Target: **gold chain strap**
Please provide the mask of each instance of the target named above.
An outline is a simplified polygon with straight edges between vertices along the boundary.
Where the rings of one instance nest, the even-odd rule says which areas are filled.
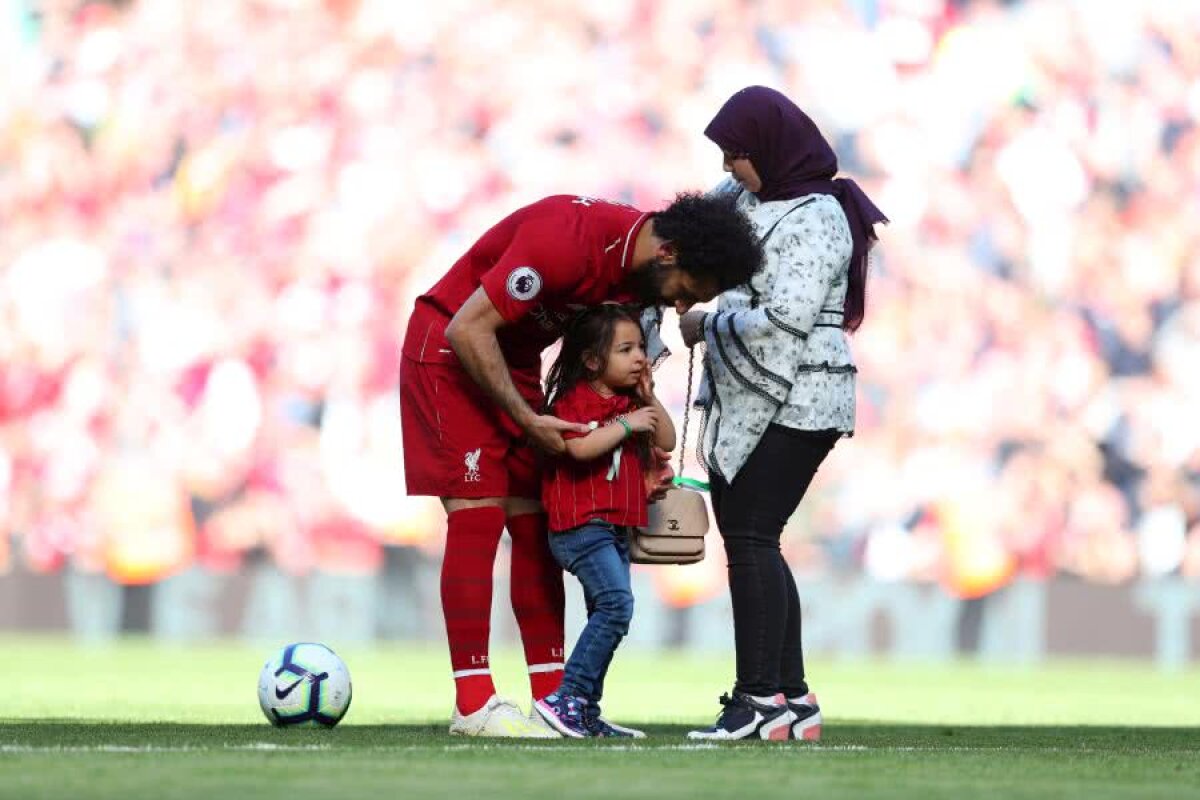
[[[690,416],[692,389],[694,371],[695,351],[694,345],[689,351],[689,363],[687,385],[687,394],[685,405],[683,424],[683,431],[681,436],[678,473],[674,480],[674,485],[700,491],[709,491],[711,485],[707,482],[683,477],[686,450],[687,433]]]
[[[677,473],[679,477],[683,479],[688,429],[689,424],[693,383],[695,355],[695,345],[689,348],[689,360],[687,378],[687,389],[685,399],[684,412],[679,454],[679,467]]]

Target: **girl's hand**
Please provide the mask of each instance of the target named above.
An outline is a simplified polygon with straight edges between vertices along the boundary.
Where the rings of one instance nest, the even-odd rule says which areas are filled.
[[[673,485],[674,472],[670,462],[670,453],[654,445],[652,449],[651,466],[644,474],[645,487],[647,492],[647,502],[653,503],[664,498],[667,492]]]
[[[644,371],[643,371],[636,389],[636,395],[640,402],[648,406],[655,404],[656,400],[653,389],[654,383],[651,370],[648,365]]]
[[[658,409],[649,405],[624,416],[627,422],[635,433],[655,433],[660,422]]]
[[[704,340],[704,322],[708,312],[700,310],[691,310],[681,316],[679,322],[681,336],[685,345],[690,348]]]

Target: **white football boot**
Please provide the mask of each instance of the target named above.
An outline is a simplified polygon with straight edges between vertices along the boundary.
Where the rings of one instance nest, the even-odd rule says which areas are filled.
[[[463,715],[455,707],[449,729],[450,734],[477,737],[520,738],[559,738],[558,734],[543,727],[534,726],[514,702],[492,695],[484,706],[471,714]]]

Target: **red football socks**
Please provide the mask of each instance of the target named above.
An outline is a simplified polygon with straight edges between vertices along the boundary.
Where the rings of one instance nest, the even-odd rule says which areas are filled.
[[[564,598],[563,573],[550,551],[547,536],[547,517],[545,513],[528,513],[509,518],[507,523],[512,542],[511,583],[511,602],[521,635],[529,671],[532,696],[537,701],[557,690],[562,680],[564,663]]]
[[[496,505],[458,510],[448,514],[448,528],[441,574],[441,595],[456,691],[456,705],[461,714],[468,715],[483,707],[495,691],[488,662],[493,568],[499,541],[505,523],[504,510]]]

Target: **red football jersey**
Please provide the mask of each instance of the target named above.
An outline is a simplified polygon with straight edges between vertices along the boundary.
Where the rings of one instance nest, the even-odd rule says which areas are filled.
[[[548,197],[518,210],[487,231],[453,266],[439,282],[417,299],[404,344],[404,355],[417,361],[457,362],[444,334],[446,324],[480,285],[508,324],[497,333],[501,347],[511,369],[538,368],[542,351],[561,336],[563,324],[580,308],[608,301],[630,302],[636,297],[621,286],[632,258],[635,238],[649,214],[623,204],[581,196],[561,195]]]
[[[613,463],[611,451],[590,461],[578,461],[568,456],[561,456],[548,462],[544,471],[542,499],[548,513],[550,531],[561,531],[576,527],[596,518],[618,525],[644,526],[647,522],[647,499],[636,439],[630,436],[620,445],[622,452],[618,471],[611,481],[607,478]],[[554,403],[553,413],[564,420],[587,423],[595,421],[602,426],[638,408],[636,402],[628,395],[602,396],[584,380]],[[564,434],[565,439],[580,438],[588,434],[569,432]]]

